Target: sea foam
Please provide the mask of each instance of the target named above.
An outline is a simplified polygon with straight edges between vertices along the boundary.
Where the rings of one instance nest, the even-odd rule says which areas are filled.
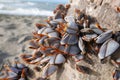
[[[26,15],[39,16],[53,16],[53,12],[52,11],[44,10],[40,10],[37,8],[30,8],[28,9],[18,8],[14,10],[0,10],[0,14],[4,14],[13,15],[25,15],[28,16]]]
[[[25,1],[27,2],[13,2],[15,3],[11,2],[1,2],[0,5],[0,14],[15,15],[23,15],[28,16],[26,15],[30,16],[28,15],[33,16],[53,16],[53,13],[51,7],[53,4],[51,3],[49,3],[49,8],[48,5],[46,3],[48,2],[41,3],[43,2],[37,2],[39,3],[35,2]]]

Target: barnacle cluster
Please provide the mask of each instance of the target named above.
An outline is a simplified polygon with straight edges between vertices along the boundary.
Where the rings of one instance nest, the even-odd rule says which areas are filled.
[[[33,38],[34,39],[30,40],[29,46],[30,44],[29,48],[33,50],[32,54],[23,54],[20,56],[24,62],[28,64],[38,66],[33,69],[35,69],[40,71],[38,67],[40,67],[42,71],[43,69],[43,75],[37,80],[45,80],[49,78],[50,76],[51,75],[59,69],[59,65],[63,64],[68,60],[71,58],[73,58],[74,62],[79,62],[77,61],[85,60],[85,57],[88,57],[88,61],[91,62],[90,59],[89,55],[93,54],[98,56],[99,59],[101,63],[104,63],[104,59],[105,59],[110,56],[118,49],[119,49],[120,43],[120,32],[114,32],[111,30],[106,29],[101,27],[97,21],[95,19],[81,11],[77,9],[75,9],[75,13],[76,14],[67,16],[67,12],[70,7],[70,5],[68,4],[66,5],[58,5],[56,9],[54,11],[54,16],[48,17],[48,18],[45,22],[45,24],[40,23],[36,24],[36,29],[33,33]],[[7,73],[10,71],[12,72],[15,74],[8,74],[4,73],[6,74],[5,78],[4,76],[1,77],[0,75],[0,79],[5,80],[15,80],[14,78],[18,75],[21,75],[26,73],[28,68],[27,69],[24,64],[22,64],[21,64],[18,66],[18,60],[15,65],[11,67],[17,68],[13,70],[9,65],[9,70],[5,65],[5,69]],[[74,65],[78,71],[80,72],[89,74],[90,73],[90,69],[88,67],[82,66],[75,64],[77,65]],[[119,69],[116,69],[114,74],[113,76],[114,80],[116,80],[120,79],[120,71]],[[120,58],[111,61],[117,68],[119,68]],[[20,76],[20,77],[16,79],[17,80],[26,80],[25,77],[24,77]],[[24,65],[24,67],[21,68],[19,70],[19,66],[22,67],[21,66],[21,65]],[[15,76],[11,76],[9,78],[9,75],[14,75]],[[18,73],[18,71],[20,71],[19,74]],[[23,76],[28,76],[26,75],[25,75]]]
[[[7,62],[3,64],[1,68],[0,76],[0,80],[28,80],[27,77],[27,76],[31,76],[27,74],[29,73],[27,72],[30,72],[30,68],[29,70],[28,66],[24,65],[26,64],[21,63],[18,57],[15,57],[14,61],[14,65],[13,63],[12,65],[10,61],[5,61]]]

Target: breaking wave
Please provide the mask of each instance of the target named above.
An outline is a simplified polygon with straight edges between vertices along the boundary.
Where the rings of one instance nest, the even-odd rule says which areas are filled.
[[[52,11],[44,10],[40,10],[36,8],[32,8],[28,9],[18,8],[19,9],[11,10],[0,10],[0,14],[4,14],[13,15],[26,15],[27,17],[27,15],[40,16],[52,16],[53,14],[53,12]]]

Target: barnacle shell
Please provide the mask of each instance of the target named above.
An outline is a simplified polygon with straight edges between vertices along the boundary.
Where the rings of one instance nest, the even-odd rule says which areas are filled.
[[[74,17],[75,16],[67,16],[64,18],[66,22],[75,22]]]
[[[60,42],[62,45],[68,44],[72,45],[77,43],[78,42],[78,38],[77,35],[74,35],[66,33],[65,36],[64,34]]]
[[[93,39],[97,37],[97,35],[95,34],[87,34],[81,38],[84,39],[82,40],[89,42],[93,40]]]
[[[59,34],[50,27],[45,27],[41,28],[39,31],[38,29],[38,34],[46,35],[46,36],[50,37],[54,37],[59,38]]]
[[[42,48],[41,46],[40,51],[41,53],[45,55],[49,55],[50,53],[53,49],[48,47],[49,48]]]
[[[116,58],[116,63],[120,64],[120,58],[118,58],[117,60]]]
[[[55,48],[55,49],[59,47],[60,45],[60,40],[56,38],[52,37],[53,38],[48,38],[44,39],[44,46],[49,47]]]
[[[15,72],[9,71],[8,73],[8,77],[6,78],[11,79],[13,79],[18,76],[17,75]]]
[[[27,80],[25,78],[21,78],[18,80]]]
[[[45,38],[46,40],[47,36],[43,36],[39,41],[38,43],[41,45],[42,44],[43,44]]]
[[[15,57],[14,61],[15,63],[14,67],[10,67],[12,68],[16,71],[18,70],[19,72],[19,70],[14,68],[15,67],[20,68],[18,69],[22,69],[26,67],[22,62],[21,64],[18,57]]]
[[[43,77],[46,78],[53,74],[58,68],[56,65],[48,65],[43,74]]]
[[[115,70],[113,74],[113,79],[116,80],[120,80],[120,70]]]
[[[77,45],[69,45],[71,46],[66,45],[66,46],[61,47],[64,51],[65,54],[70,54],[68,55],[74,56],[79,53],[80,53],[80,51]]]
[[[97,34],[102,34],[103,32],[103,31],[99,29],[94,25],[96,24],[90,24],[90,28]]]
[[[29,43],[30,47],[29,48],[33,49],[37,49],[39,46],[37,42],[39,41],[33,39],[32,41],[31,39]]]
[[[52,64],[61,64],[65,62],[65,58],[62,54],[59,54],[51,56],[49,63]]]
[[[61,18],[52,20],[49,22],[52,27],[55,28],[56,28],[59,23],[65,23],[65,20],[61,19]]]
[[[45,62],[48,62],[49,61],[51,57],[49,56],[47,56],[43,58],[40,60],[41,65],[42,64]]]
[[[21,70],[14,67],[10,67],[10,70],[18,74],[19,72],[20,74]]]
[[[104,59],[104,58],[109,56],[115,52],[118,48],[119,47],[119,43],[118,43],[114,40],[112,39],[107,40],[103,45],[102,45],[98,54],[98,56],[100,59]]]
[[[79,62],[77,61],[83,60],[84,56],[85,55],[79,54],[78,54],[73,57],[76,62]]]
[[[20,56],[24,61],[25,59],[25,61],[33,58],[31,54],[27,55],[28,54],[23,54]]]
[[[0,80],[4,80],[7,76],[8,75],[4,72],[0,72]]]
[[[59,49],[59,51],[66,53],[64,50],[65,50],[65,46],[64,45],[60,45],[58,49]],[[66,46],[66,48],[67,48],[67,47]]]
[[[67,42],[69,39],[69,34],[66,33],[66,35],[65,33],[60,42],[62,45],[67,44]]]
[[[78,28],[77,24],[76,24],[73,16],[67,16],[66,15],[65,20],[67,23],[68,21],[67,26],[68,24],[67,28],[70,29],[77,30],[78,32]],[[66,30],[68,33],[70,32]]]
[[[85,52],[85,46],[81,37],[79,37],[78,45],[80,49],[84,54]]]
[[[38,58],[37,58],[29,62],[30,64],[34,64],[40,62],[40,60],[43,58],[40,57]]]
[[[70,49],[69,50],[69,55],[73,56],[79,53],[80,53],[80,51],[77,45],[71,45]]]
[[[109,30],[105,32],[100,35],[96,38],[96,43],[102,43],[111,38],[112,36],[112,30]]]

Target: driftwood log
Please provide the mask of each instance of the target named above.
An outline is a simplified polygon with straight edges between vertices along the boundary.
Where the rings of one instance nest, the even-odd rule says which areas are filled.
[[[103,27],[114,30],[115,31],[119,31],[120,29],[120,13],[115,10],[117,8],[115,7],[120,7],[120,0],[70,0],[70,4],[72,5],[68,12],[68,15],[74,15],[74,9],[76,8],[82,10],[80,11],[84,11],[89,15],[96,18],[100,25]],[[107,63],[103,64],[101,64],[99,60],[96,55],[95,57],[93,54],[92,58],[93,64],[91,64],[91,65],[85,62],[86,61],[81,61],[76,64],[83,65],[89,67],[92,71],[91,75],[86,74],[82,74],[77,71],[74,66],[74,62],[72,62],[72,60],[67,62],[64,66],[60,66],[63,67],[53,75],[51,76],[51,80],[113,80],[112,77],[112,72],[114,71],[115,67],[109,63],[109,60]],[[120,53],[120,51],[116,51],[116,53]]]

